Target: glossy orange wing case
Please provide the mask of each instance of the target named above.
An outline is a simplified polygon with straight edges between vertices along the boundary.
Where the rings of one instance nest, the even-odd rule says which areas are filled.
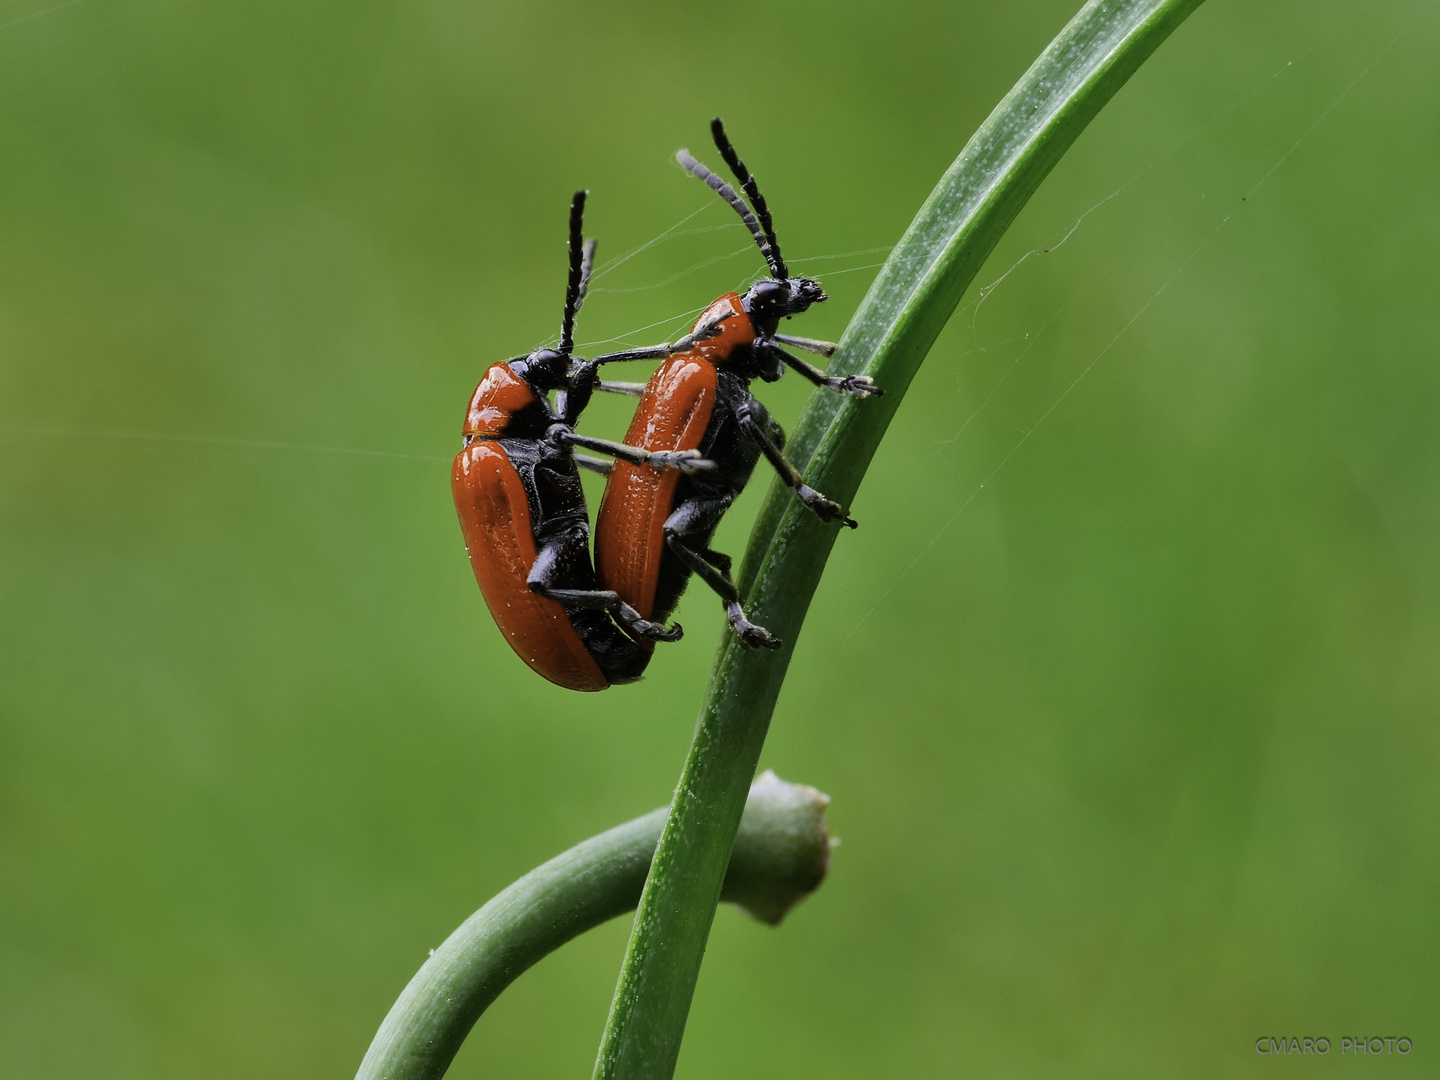
[[[560,604],[531,592],[525,583],[537,555],[530,510],[523,481],[500,442],[481,438],[462,450],[455,460],[452,472],[452,489],[472,569],[491,614],[514,651],[533,670],[553,683],[578,691],[600,691],[610,684],[575,630]]]

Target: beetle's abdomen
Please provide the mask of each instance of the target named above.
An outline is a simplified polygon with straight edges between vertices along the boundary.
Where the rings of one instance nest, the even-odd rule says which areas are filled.
[[[665,553],[663,525],[673,508],[680,471],[662,470],[617,461],[610,475],[597,517],[595,548],[597,568],[603,587],[614,591],[648,620],[652,616],[661,562]],[[649,380],[624,441],[651,451],[699,449],[712,417],[716,399],[716,369],[698,351],[678,354],[665,362]]]
[[[473,394],[468,408],[462,434],[466,436],[482,435],[496,437],[504,435],[511,419],[526,408],[535,404],[537,399],[530,387],[509,368],[508,364],[501,362],[493,365],[488,369]]]
[[[524,481],[499,442],[487,439],[474,441],[456,456],[452,472],[452,490],[472,569],[493,618],[514,651],[533,670],[553,683],[578,691],[599,691],[610,685],[558,602],[533,594],[525,583],[538,554]]]

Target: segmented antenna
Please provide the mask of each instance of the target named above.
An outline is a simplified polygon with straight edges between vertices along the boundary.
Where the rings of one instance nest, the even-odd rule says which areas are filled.
[[[688,150],[682,149],[676,152],[676,160],[688,171],[704,182],[731,205],[748,227],[773,275],[778,278],[787,277],[784,266],[755,216],[734,189],[693,157]]]
[[[583,240],[583,213],[588,191],[580,189],[572,198],[569,226],[569,272],[559,348],[560,353],[568,356],[573,350],[573,337],[576,314],[581,306],[587,288],[590,269],[593,259],[593,243],[586,245]]]
[[[783,279],[789,277],[773,227],[772,218],[764,198],[758,188],[758,184],[736,153],[725,132],[721,118],[717,117],[711,121],[712,136],[716,146],[726,163],[741,185],[763,229],[773,255],[766,257],[775,277]]]

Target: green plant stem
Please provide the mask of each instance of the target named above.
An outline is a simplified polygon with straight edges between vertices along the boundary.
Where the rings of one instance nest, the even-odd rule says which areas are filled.
[[[1098,111],[1202,0],[1092,0],[1084,6],[985,121],[938,184],[891,255],[849,326],[831,367],[838,374],[869,374],[885,391],[884,398],[858,401],[817,392],[803,414],[788,449],[811,485],[848,505],[920,364],[988,255],[1035,189]],[[783,650],[750,652],[728,631],[718,651],[696,731],[640,904],[597,1059],[595,1076],[604,1080],[668,1080],[672,1076],[731,846],[794,645],[838,529],[820,523],[777,483],[771,490],[751,536],[740,579],[751,616],[786,641]]]
[[[429,958],[405,989],[381,1025],[356,1075],[358,1080],[439,1080],[484,1009],[522,972],[573,937],[635,908],[669,809],[662,808],[581,843],[516,881],[464,922]],[[788,783],[768,772],[752,785],[721,897],[738,904],[759,920],[775,926],[792,906],[821,883],[828,865],[831,839],[823,817],[828,798],[814,788]]]

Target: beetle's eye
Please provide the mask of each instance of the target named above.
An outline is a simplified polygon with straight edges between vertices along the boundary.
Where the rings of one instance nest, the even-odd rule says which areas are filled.
[[[783,308],[789,291],[784,283],[772,279],[758,283],[752,287],[750,295],[750,305],[752,314],[757,314],[763,317],[776,312],[776,308]]]

